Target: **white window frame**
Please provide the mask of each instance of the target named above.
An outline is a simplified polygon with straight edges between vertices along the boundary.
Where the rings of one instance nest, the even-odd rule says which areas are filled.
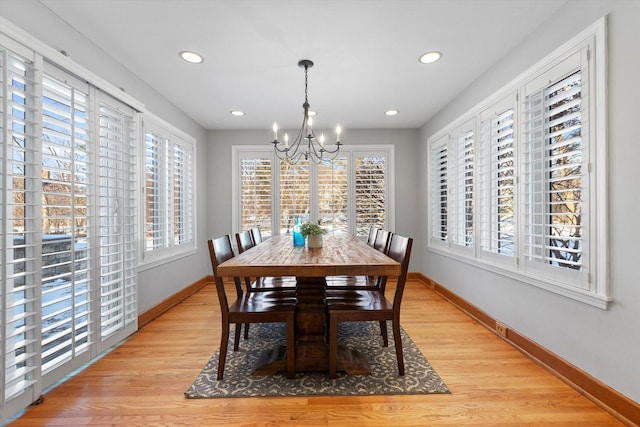
[[[140,198],[141,213],[140,220],[141,226],[140,239],[141,269],[151,268],[170,258],[189,256],[197,251],[196,240],[197,230],[196,211],[196,146],[197,142],[194,138],[150,112],[145,111],[143,121],[143,131],[141,139],[140,158],[142,159],[139,172],[141,185]],[[146,148],[147,132],[151,132],[162,139],[162,146],[159,150],[159,164],[158,179],[159,191],[157,204],[160,214],[167,222],[163,224],[162,245],[158,248],[148,249],[146,244],[147,234],[146,165]],[[173,148],[178,147],[186,152],[188,157],[188,167],[185,185],[188,191],[184,195],[186,199],[181,202],[186,212],[184,216],[187,238],[183,243],[176,243],[174,239],[175,227],[175,200]]]
[[[394,166],[394,145],[342,145],[339,156],[347,158],[349,167],[347,188],[348,194],[347,198],[348,210],[348,232],[356,235],[355,208],[355,158],[365,156],[382,156],[386,158],[385,193],[385,220],[384,229],[394,229],[395,225]],[[264,145],[259,146],[253,145],[233,145],[232,150],[232,229],[236,232],[241,231],[242,218],[240,194],[240,158],[269,158],[272,162],[272,189],[271,226],[274,234],[278,234],[280,229],[279,218],[280,160],[276,158],[272,148]],[[315,164],[312,163],[310,176],[311,184],[310,210],[309,221],[317,221],[317,188],[313,184],[317,175]]]
[[[432,173],[428,174],[428,250],[483,268],[605,310],[612,299],[609,294],[608,250],[607,177],[606,88],[606,21],[604,17],[599,20],[450,124],[427,139],[429,168],[433,167],[435,149],[454,140],[455,130],[470,120],[476,120],[476,142],[481,138],[482,123],[490,114],[499,113],[500,105],[507,98],[515,98],[514,110],[515,120],[515,203],[516,209],[515,220],[516,233],[514,245],[516,252],[513,258],[481,250],[478,243],[473,250],[467,253],[459,251],[449,242],[454,219],[453,210],[456,194],[448,194],[448,239],[439,239],[433,234],[435,217],[434,207],[437,187]],[[583,109],[583,166],[582,187],[584,191],[582,213],[588,216],[583,235],[582,270],[578,275],[575,271],[563,272],[564,268],[545,265],[533,265],[524,262],[522,245],[524,204],[521,154],[519,150],[525,139],[522,112],[527,88],[549,83],[549,73],[571,61],[576,62],[576,57],[583,76],[582,91],[586,94]],[[476,220],[483,211],[482,203],[476,194]],[[449,150],[447,161],[448,169],[457,162]],[[448,170],[448,184],[453,183],[452,172]],[[556,270],[550,274],[540,274],[541,270]],[[455,193],[456,189],[450,186],[449,191]],[[478,233],[477,221],[474,230]],[[477,233],[474,241],[479,242]]]

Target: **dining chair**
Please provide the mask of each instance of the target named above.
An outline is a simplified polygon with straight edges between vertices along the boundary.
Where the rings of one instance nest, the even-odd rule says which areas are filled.
[[[398,278],[394,297],[392,302],[387,299],[382,292],[369,290],[352,291],[334,292],[331,296],[327,296],[327,309],[329,328],[329,378],[337,378],[337,323],[342,322],[367,321],[379,321],[384,347],[388,346],[387,320],[391,320],[392,324],[399,375],[404,375],[404,368],[403,351],[400,330],[400,309],[407,276],[409,262],[413,239],[393,234],[389,245],[388,256],[401,263],[401,272]]]
[[[238,252],[240,254],[251,248],[255,246],[251,231],[247,230],[236,234],[235,235]],[[251,277],[245,277],[245,285],[248,293],[252,291],[253,285]]]
[[[261,233],[260,228],[256,227],[254,227],[250,229],[250,230],[254,245],[257,245],[263,242],[263,239]]]
[[[335,289],[340,290],[359,289],[380,290],[384,292],[384,287],[386,280],[381,277],[369,276],[330,276],[326,278],[327,286],[327,290],[330,292]],[[389,238],[393,233],[372,226],[368,235],[367,244],[386,254],[388,247]]]
[[[234,351],[238,350],[241,331],[241,324],[258,323],[286,323],[287,346],[286,354],[287,378],[295,378],[295,305],[296,301],[295,294],[290,292],[259,292],[247,293],[243,292],[241,281],[239,277],[233,277],[237,297],[234,303],[229,304],[223,279],[217,273],[217,269],[220,264],[234,257],[230,236],[227,235],[208,241],[210,255],[218,297],[221,309],[222,327],[217,379],[222,381],[224,371],[231,323],[235,324]]]
[[[370,226],[369,234],[368,235],[367,244],[370,246],[374,246],[375,241],[379,228],[378,228],[374,226]]]
[[[245,278],[245,283],[247,287],[247,292],[266,291],[276,291],[285,290],[289,291],[295,289],[296,283],[296,278],[293,276],[281,276],[277,277],[256,277],[254,282],[249,278]],[[256,245],[250,230],[236,233],[236,241],[239,253],[242,253]]]
[[[393,234],[392,232],[385,230],[378,230],[376,236],[373,247],[381,252],[386,254],[388,250],[389,243]]]

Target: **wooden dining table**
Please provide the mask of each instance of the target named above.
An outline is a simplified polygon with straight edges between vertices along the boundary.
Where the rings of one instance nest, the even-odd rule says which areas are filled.
[[[398,276],[402,270],[399,263],[352,235],[323,235],[323,246],[319,248],[295,247],[291,235],[272,237],[218,266],[218,274],[224,277],[259,277],[296,276],[296,371],[302,372],[317,371],[327,372],[328,366],[328,345],[326,341],[327,322],[325,297],[327,288],[326,277],[346,275],[351,276]],[[354,349],[338,347],[338,369],[350,374],[370,374],[368,362],[361,353]],[[273,348],[260,359],[254,371],[255,375],[267,375],[286,370],[284,348]]]

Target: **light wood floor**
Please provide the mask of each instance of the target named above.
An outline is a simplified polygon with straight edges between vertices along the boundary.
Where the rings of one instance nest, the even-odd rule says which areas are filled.
[[[403,396],[220,399],[187,400],[183,394],[219,345],[220,333],[219,309],[214,287],[210,285],[144,327],[123,344],[76,376],[48,393],[43,404],[29,408],[24,415],[9,425],[18,426],[198,426],[220,425],[231,426],[410,426],[608,426],[623,425],[601,409],[419,282],[408,282],[401,316],[403,326],[451,390],[451,395]]]

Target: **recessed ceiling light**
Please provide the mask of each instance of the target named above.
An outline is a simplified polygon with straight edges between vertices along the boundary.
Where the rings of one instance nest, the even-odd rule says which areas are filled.
[[[442,57],[442,53],[437,51],[430,51],[423,54],[419,57],[419,62],[425,64],[432,63],[437,61]]]
[[[202,63],[203,61],[203,57],[199,54],[195,52],[191,51],[181,51],[179,54],[182,59],[187,62],[196,64],[198,63]]]
[[[237,110],[233,110],[229,112],[231,113],[230,114],[234,116],[239,117],[244,116],[245,113],[242,111]]]
[[[389,110],[385,112],[385,115],[390,116],[394,116],[398,114],[400,112],[397,110]]]

